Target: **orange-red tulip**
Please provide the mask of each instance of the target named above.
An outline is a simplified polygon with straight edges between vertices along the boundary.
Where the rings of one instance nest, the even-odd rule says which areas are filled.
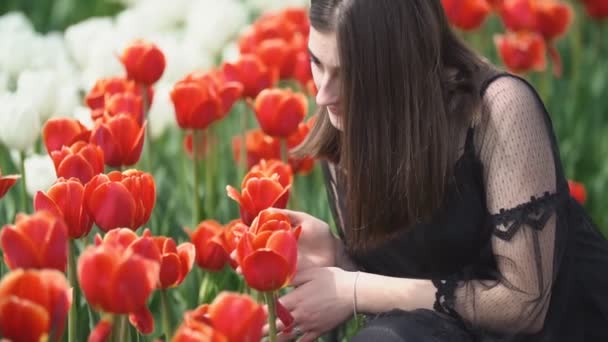
[[[546,1],[540,1],[535,4],[537,25],[536,30],[541,33],[546,40],[552,40],[565,33],[572,20],[573,14],[573,8],[568,4],[554,0]]]
[[[119,114],[127,114],[133,117],[137,121],[139,125],[142,125],[144,121],[143,102],[141,96],[133,93],[124,92],[126,93],[119,93],[111,95],[107,93],[105,101],[105,111],[98,110],[92,112],[92,117],[94,121],[101,119],[104,113],[106,113],[110,116],[115,116]]]
[[[540,34],[524,32],[518,33],[508,33],[504,35],[497,35],[495,38],[495,44],[497,45],[498,51],[505,65],[511,70],[518,73],[526,72],[531,70],[538,71],[543,71],[546,67],[546,47],[544,39]]]
[[[251,54],[241,55],[240,59],[234,63],[225,63],[223,66],[223,72],[227,80],[241,83],[244,86],[242,96],[250,98],[254,98],[263,90],[274,86],[278,80],[279,75],[277,69],[270,68],[264,64],[258,56]]]
[[[249,231],[245,233],[238,243],[237,248],[237,259],[247,284],[254,289],[261,291],[274,291],[286,286],[295,274],[297,261],[297,240],[301,231],[300,227],[293,229],[288,217],[282,214],[262,211],[254,221]]]
[[[89,108],[94,110],[97,109],[105,109],[105,103],[106,95],[110,95],[127,92],[134,93],[139,93],[135,82],[134,82],[123,77],[111,77],[109,78],[99,79],[86,96],[85,101]]]
[[[122,113],[115,116],[104,115],[102,119],[97,121],[91,135],[91,142],[99,146],[103,150],[106,164],[113,167],[128,166],[137,163],[141,155],[145,134],[145,125],[139,125],[136,119],[132,115]]]
[[[224,228],[224,234],[225,246],[227,254],[230,255],[235,251],[239,240],[249,228],[248,226],[243,223],[241,219],[235,219],[226,224]],[[238,268],[238,263],[233,258],[229,258],[230,266],[234,269]]]
[[[316,92],[310,90],[310,86],[314,84],[310,62],[310,58],[307,51],[300,51],[295,57],[295,62],[293,76],[299,83],[301,87],[311,95],[316,95]]]
[[[242,221],[246,224],[250,224],[258,214],[262,210],[272,207],[279,208],[285,208],[289,197],[289,192],[291,185],[284,186],[280,183],[278,174],[268,177],[260,172],[249,172],[242,181],[241,188],[241,193],[231,186],[227,186],[227,192],[229,197],[239,203],[240,207],[240,213]]]
[[[104,155],[103,151],[99,146],[81,141],[78,141],[69,147],[63,146],[60,150],[49,152],[53,161],[57,176],[68,179],[73,177],[85,184],[96,175],[104,172]]]
[[[177,246],[174,240],[167,237],[160,236],[153,238],[161,254],[161,264],[159,280],[159,287],[164,289],[180,285],[191,270],[196,256],[195,246],[191,243],[186,242]]]
[[[585,203],[587,199],[587,192],[585,188],[584,184],[572,180],[568,180],[569,191],[571,196],[581,204],[585,204]]]
[[[287,145],[289,149],[295,148],[302,143],[309,133],[315,118],[314,115],[308,122],[304,123],[300,123],[296,132],[295,132],[287,138]],[[305,157],[301,159],[297,159],[289,157],[289,162],[291,166],[294,173],[305,174],[311,172],[314,166],[314,159],[311,157]]]
[[[184,321],[172,341],[222,341],[239,342],[260,341],[262,337],[262,329],[266,321],[267,316],[262,306],[246,295],[225,292],[221,292],[211,304],[204,304],[198,307],[194,310],[188,311],[184,314]]]
[[[441,0],[445,12],[450,22],[455,26],[464,30],[473,30],[479,28],[491,10],[491,8],[487,0]]]
[[[46,210],[64,219],[68,230],[68,236],[73,239],[76,239],[87,235],[92,228],[93,222],[86,209],[84,199],[84,186],[77,180],[73,178],[69,179],[59,178],[55,184],[45,193],[41,191],[37,192],[34,198],[34,207],[36,211]]]
[[[213,72],[205,74],[195,72],[187,76],[182,80],[177,82],[171,92],[171,98],[174,105],[176,118],[179,126],[184,129],[205,129],[212,123],[223,118],[230,110],[235,101],[241,96],[243,87],[240,83],[232,81],[225,80],[222,75],[217,72]]]
[[[190,238],[196,249],[196,263],[200,268],[213,271],[218,271],[224,268],[225,264],[230,261],[230,257],[226,247],[226,243],[224,233],[224,229],[220,223],[214,220],[205,220],[200,223],[193,232],[189,232]]]
[[[146,306],[149,296],[158,284],[159,278],[161,255],[152,237],[147,232],[141,238],[128,229],[116,229],[106,234],[103,240],[98,236],[95,246],[88,246],[78,259],[78,279],[82,290],[88,302],[94,309],[117,314],[130,314],[129,320],[143,333],[150,333],[154,328],[153,318]]]
[[[112,331],[112,327],[113,323],[112,321],[104,317],[102,318],[95,327],[90,333],[87,342],[105,342],[109,340]]]
[[[90,131],[77,120],[70,118],[51,118],[44,124],[42,135],[44,143],[49,154],[54,151],[61,150],[63,146],[70,146],[79,141],[89,142],[90,136]]]
[[[532,31],[536,29],[537,19],[534,0],[504,0],[499,8],[499,13],[506,28],[513,32],[522,31]]]
[[[116,228],[128,228],[135,230],[144,225],[149,219],[156,200],[156,188],[153,177],[149,174],[136,170],[129,170],[122,172],[114,171],[106,175],[102,174],[95,176],[85,187],[85,198],[87,210],[99,228],[106,232]]]
[[[39,269],[48,268],[56,269],[60,271],[65,271],[67,262],[68,242],[68,230],[63,219],[47,211],[40,211],[31,215],[17,214],[15,222],[15,225],[6,224],[0,232],[0,243],[4,252],[4,260],[10,269],[23,268],[35,268]]]
[[[600,20],[608,18],[608,2],[604,0],[582,0],[586,11],[590,17]]]
[[[256,116],[263,131],[270,136],[286,138],[295,132],[306,115],[308,111],[308,105],[307,98],[302,94],[286,89],[273,88],[263,90],[256,98],[254,106]]]
[[[268,160],[262,159],[259,163],[253,166],[250,171],[253,172],[259,172],[269,177],[276,173],[279,175],[279,182],[285,187],[293,183],[293,174],[290,165],[286,164],[279,160],[275,159]]]
[[[150,85],[158,81],[163,74],[166,64],[164,55],[160,49],[154,44],[141,40],[136,40],[129,45],[123,52],[120,59],[125,67],[129,79],[135,80],[136,82],[147,85]]]
[[[3,176],[1,170],[0,171],[0,199],[3,198],[8,191],[17,181],[21,176],[19,175],[9,175]]]
[[[8,273],[0,282],[0,331],[3,338],[13,342],[52,341],[59,341],[63,333],[68,312],[72,302],[72,296],[70,287],[64,275],[56,270],[23,270],[19,269]]]
[[[280,159],[280,141],[273,137],[266,135],[261,129],[255,129],[247,132],[246,135],[246,140],[245,149],[246,147],[247,168],[250,168],[262,159]],[[234,158],[238,163],[241,159],[242,137],[240,136],[235,136],[232,141],[233,153]]]

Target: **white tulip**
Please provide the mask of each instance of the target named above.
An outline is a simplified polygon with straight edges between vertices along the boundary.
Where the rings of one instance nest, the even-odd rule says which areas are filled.
[[[9,75],[1,70],[0,71],[0,94],[7,92],[10,90],[9,87]]]
[[[73,110],[73,115],[74,119],[76,119],[88,129],[90,130],[94,128],[94,123],[91,116],[91,109],[85,106],[78,106]]]
[[[36,37],[34,33],[28,31],[6,32],[0,31],[0,69],[6,72],[10,75],[14,77],[29,66],[32,55],[31,48],[34,44]]]
[[[200,47],[209,51],[213,54],[218,53],[229,40],[233,39],[238,32],[248,23],[248,19],[249,13],[247,7],[239,1],[233,0],[224,0],[220,1],[212,0],[198,0],[194,2],[186,20],[186,40],[196,42]]]
[[[289,7],[308,7],[310,3],[310,0],[246,0],[247,5],[251,7],[255,11],[262,12],[278,10],[283,9]]]
[[[11,32],[11,33],[23,31],[34,32],[33,26],[27,17],[21,12],[15,12],[9,12],[1,16],[0,17],[0,32]]]
[[[29,195],[33,197],[37,191],[47,191],[57,179],[53,162],[48,154],[40,155],[34,154],[27,157],[24,162],[26,177],[26,189]]]
[[[41,127],[40,115],[31,104],[28,98],[23,98],[12,93],[0,94],[0,103],[3,103],[0,107],[0,141],[4,143],[9,148],[24,152],[32,147],[40,135]]]
[[[222,51],[222,61],[232,63],[238,61],[240,54],[239,45],[234,41],[226,45]]]
[[[17,83],[17,96],[22,99],[27,99],[34,111],[38,112],[41,120],[45,121],[53,115],[55,108],[55,103],[57,96],[57,84],[55,74],[52,70],[41,70],[37,71],[27,70],[20,74]]]
[[[67,49],[70,54],[76,62],[81,68],[85,68],[89,60],[89,56],[92,47],[93,47],[99,43],[97,37],[114,31],[113,21],[112,18],[106,17],[98,17],[96,18],[91,18],[80,22],[67,28],[65,32],[65,38]]]
[[[156,85],[155,93],[153,102],[149,112],[148,125],[148,129],[150,130],[150,134],[153,139],[157,139],[165,132],[167,128],[176,127],[176,122],[173,104],[170,98],[170,92],[172,88],[171,84],[164,83]]]
[[[174,0],[170,1],[162,0],[148,0],[139,2],[134,6],[118,14],[116,20],[116,25],[119,31],[133,33],[137,37],[145,37],[152,33],[172,31],[183,25],[184,18],[188,12],[191,0]]]
[[[78,88],[75,84],[69,83],[65,83],[58,87],[56,93],[56,97],[57,95],[54,111],[52,115],[54,117],[73,117],[76,109],[80,103],[80,98]]]

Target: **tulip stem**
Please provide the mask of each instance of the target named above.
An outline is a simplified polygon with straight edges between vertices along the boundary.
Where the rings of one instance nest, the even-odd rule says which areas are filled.
[[[240,148],[239,165],[239,170],[241,171],[239,175],[239,179],[242,179],[246,173],[248,169],[247,143],[247,137],[249,112],[248,109],[254,112],[254,110],[251,104],[252,99],[248,98],[245,101],[245,110],[243,111],[241,123],[242,125],[242,136]]]
[[[208,152],[205,159],[207,162],[205,166],[205,201],[204,205],[205,211],[205,218],[211,218],[213,215],[212,210],[214,202],[213,185],[213,167],[217,167],[217,163],[212,162],[212,150],[211,144],[213,131],[212,133],[211,128],[207,128],[207,130],[203,133],[207,135],[206,143],[207,146],[202,145],[203,151],[207,147],[206,152]],[[196,158],[196,155],[193,157]]]
[[[28,197],[26,183],[25,157],[25,152],[20,152],[20,157],[21,179],[22,201],[22,209],[25,213],[29,212]]]
[[[77,309],[79,305],[79,289],[76,276],[76,262],[75,258],[76,252],[76,246],[74,240],[70,240],[68,247],[68,271],[67,269],[69,283],[72,288],[72,304],[69,311],[68,322],[68,342],[75,342],[77,338]]]
[[[288,150],[287,139],[285,138],[280,138],[280,145],[281,151],[280,149],[281,156],[281,160],[286,164],[288,164]]]
[[[171,319],[171,315],[169,303],[169,295],[167,289],[161,289],[160,292],[161,303],[162,317],[162,324],[165,336],[165,341],[170,341],[172,337]]]
[[[152,141],[150,131],[147,126],[145,129],[145,139],[143,149],[144,147],[145,161],[146,172],[152,172],[151,166],[152,162],[151,157],[152,159],[152,147],[151,145]],[[140,91],[142,99],[143,120],[147,125],[148,113],[150,107],[148,95],[148,90],[146,85],[140,84]]]
[[[277,340],[276,314],[276,309],[274,291],[266,292],[265,291],[264,295],[268,308],[269,337],[269,342],[276,342]]]
[[[193,201],[193,212],[194,226],[197,226],[201,220],[200,209],[199,186],[199,168],[198,161],[196,157],[199,153],[197,144],[193,143],[193,157],[192,159],[193,163],[193,178],[194,182],[193,187],[193,192],[194,196]],[[193,137],[193,142],[199,141],[199,136],[202,132],[200,130],[194,129],[192,133]]]

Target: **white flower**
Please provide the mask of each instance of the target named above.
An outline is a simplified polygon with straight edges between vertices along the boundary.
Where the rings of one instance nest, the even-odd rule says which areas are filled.
[[[170,98],[171,84],[163,83],[158,85],[155,89],[154,99],[148,115],[148,128],[150,131],[150,136],[154,139],[158,138],[170,127],[176,127],[176,122],[173,104]]]
[[[57,97],[57,89],[58,85],[56,81],[55,74],[52,70],[42,70],[36,71],[26,70],[20,74],[17,83],[17,90],[16,95],[24,101],[28,101],[34,110],[39,113],[41,120],[45,121],[52,115],[55,110],[55,101]]]
[[[239,58],[240,54],[240,52],[239,47],[237,43],[233,41],[225,46],[222,51],[222,61],[232,63],[237,62]]]
[[[54,111],[52,114],[52,117],[73,117],[76,109],[80,103],[80,98],[76,84],[70,83],[63,83],[57,88],[56,95],[56,101]]]
[[[0,94],[0,103],[3,103],[0,107],[0,141],[10,148],[20,151],[26,151],[33,146],[40,134],[41,128],[41,123],[39,114],[30,103],[27,98],[23,98],[12,93]]]
[[[85,68],[89,60],[89,55],[91,52],[91,48],[100,43],[98,39],[99,36],[114,32],[113,22],[111,18],[105,17],[99,17],[95,18],[91,18],[80,22],[67,28],[65,32],[65,39],[67,48],[70,54],[76,62],[81,68]]]
[[[9,91],[9,75],[1,70],[0,71],[0,94]]]
[[[26,189],[29,195],[33,197],[37,191],[47,191],[57,179],[56,174],[52,160],[47,154],[41,155],[34,154],[26,157],[24,164],[26,176]]]
[[[196,42],[201,47],[215,54],[247,24],[249,14],[247,8],[241,2],[234,0],[224,0],[220,1],[212,0],[197,0],[193,4],[186,21],[186,40]]]
[[[119,13],[116,19],[116,26],[119,31],[133,34],[134,38],[147,36],[152,33],[172,31],[183,25],[184,19],[189,10],[191,0],[173,0],[169,1],[163,0],[148,0],[139,2],[131,8]]]
[[[27,31],[8,32],[0,31],[0,69],[12,76],[16,76],[23,70],[29,66],[32,55],[31,48],[35,43],[33,42],[36,38],[34,33]]]
[[[87,107],[83,106],[78,106],[74,109],[73,113],[73,117],[76,119],[88,129],[90,130],[94,128],[94,123],[91,116],[91,109]]]
[[[0,32],[12,32],[10,33],[22,31],[34,32],[33,26],[26,16],[21,12],[10,12],[0,16]]]

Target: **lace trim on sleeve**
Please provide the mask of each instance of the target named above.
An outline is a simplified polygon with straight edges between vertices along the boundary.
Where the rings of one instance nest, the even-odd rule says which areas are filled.
[[[538,231],[542,230],[553,213],[559,202],[561,196],[557,193],[551,193],[547,192],[539,197],[532,196],[529,202],[521,204],[514,208],[508,209],[502,209],[496,214],[489,216],[494,228],[493,234],[504,241],[510,241],[515,234],[523,225],[527,225]]]

